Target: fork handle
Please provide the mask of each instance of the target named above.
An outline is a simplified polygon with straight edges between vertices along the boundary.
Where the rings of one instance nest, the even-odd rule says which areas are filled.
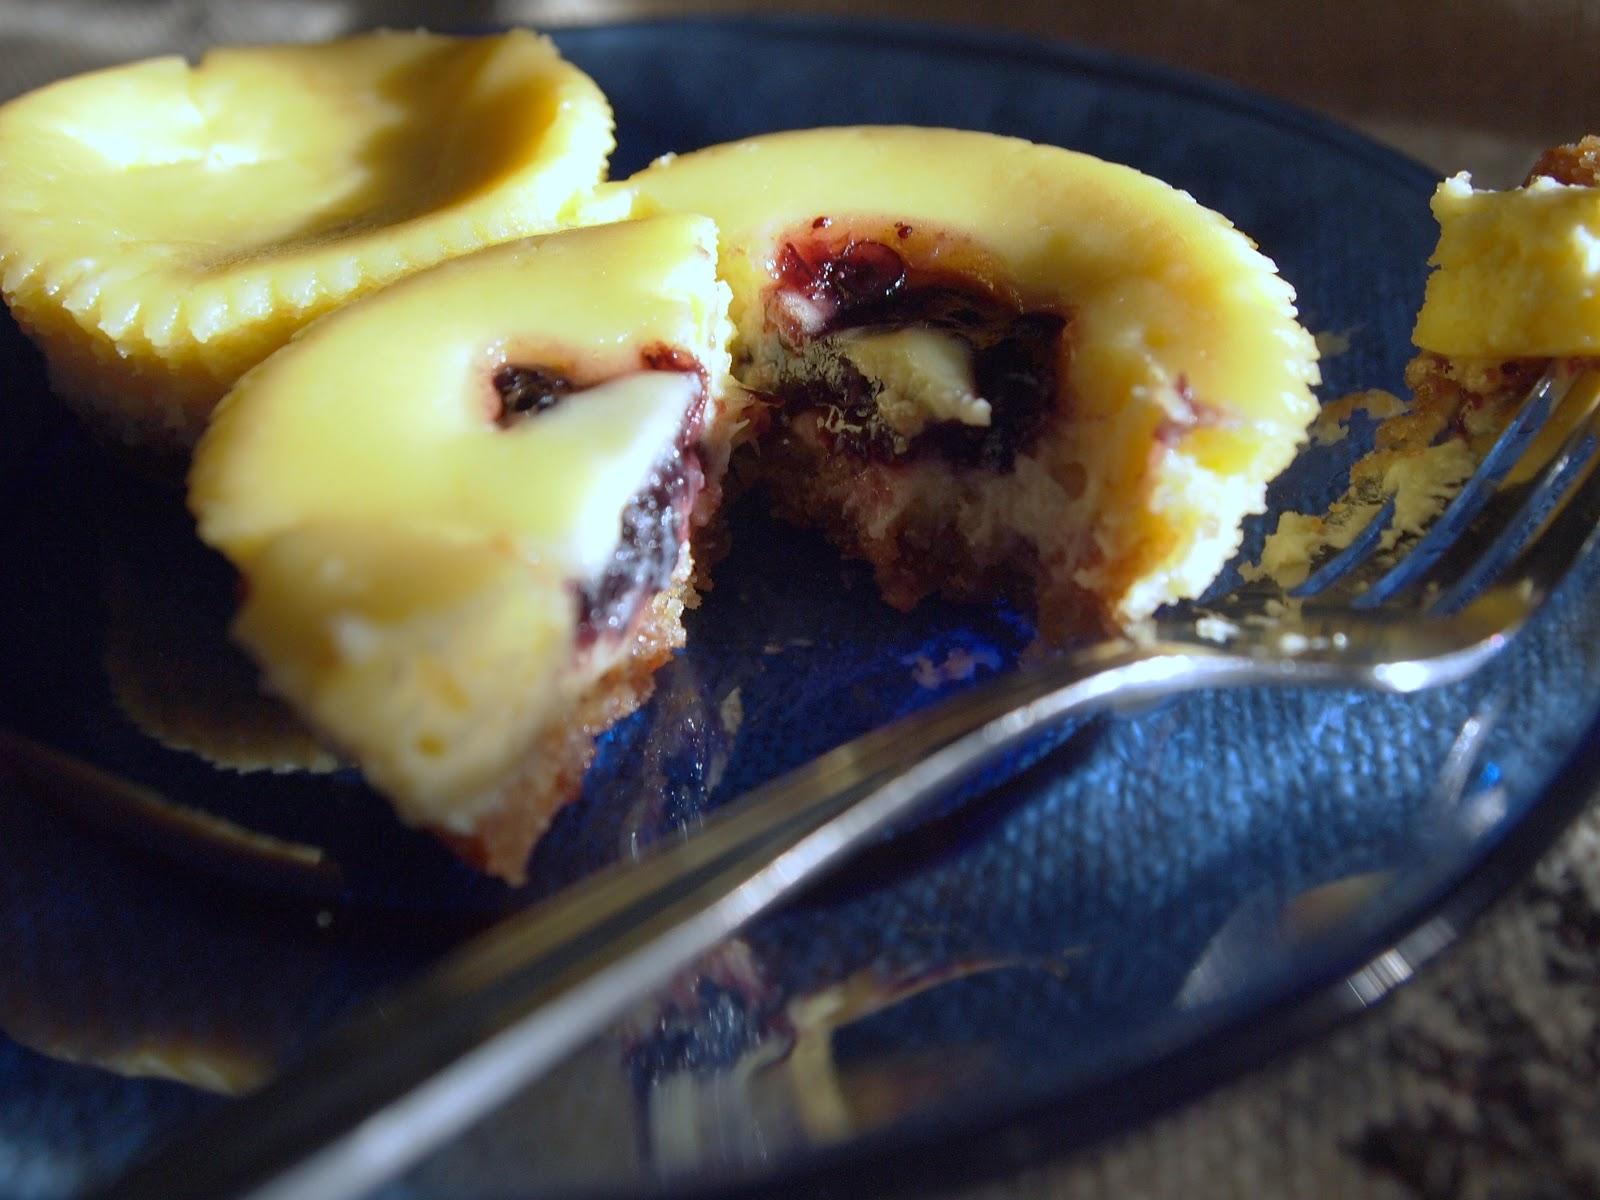
[[[99,1195],[105,1200],[297,1199],[357,1197],[394,1176],[493,1110],[736,930],[1039,733],[1079,714],[1212,686],[1279,679],[1280,666],[1220,648],[1117,640],[998,678],[845,744],[728,805],[691,836],[632,864],[611,868],[507,919],[459,949],[415,982],[322,1039],[305,1057],[259,1091],[216,1110]]]

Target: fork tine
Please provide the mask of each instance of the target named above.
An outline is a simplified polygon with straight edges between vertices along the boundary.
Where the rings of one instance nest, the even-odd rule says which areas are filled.
[[[1422,583],[1440,589],[1423,607],[1431,614],[1446,614],[1460,609],[1480,590],[1503,576],[1513,586],[1531,588],[1530,605],[1537,603],[1584,553],[1600,517],[1600,406],[1599,392],[1587,401],[1587,412],[1543,470],[1533,479],[1503,495],[1520,498],[1513,513],[1496,528],[1474,529],[1442,557]]]
[[[1577,398],[1577,409],[1568,411],[1578,419],[1556,450],[1533,473],[1523,472],[1517,482],[1495,493],[1477,521],[1461,532],[1443,553],[1410,581],[1406,590],[1424,598],[1422,608],[1444,612],[1459,606],[1506,568],[1566,501],[1571,489],[1591,469],[1597,452],[1596,422],[1600,417],[1600,392],[1590,385]],[[1357,608],[1372,608],[1382,600],[1399,598],[1393,594],[1369,600],[1365,594],[1354,602]]]
[[[1499,485],[1547,423],[1553,410],[1570,389],[1571,383],[1553,362],[1531,389],[1528,398],[1442,514],[1412,548],[1386,571],[1374,564],[1379,573],[1363,590],[1364,580],[1352,573],[1372,556],[1394,516],[1396,500],[1392,495],[1348,546],[1322,561],[1301,584],[1288,592],[1296,598],[1316,597],[1337,584],[1347,598],[1359,596],[1354,602],[1366,608],[1400,592],[1441,556],[1494,496]]]
[[[1288,591],[1289,596],[1300,598],[1316,596],[1349,574],[1377,548],[1385,531],[1393,519],[1396,508],[1396,498],[1391,495],[1347,546],[1316,564],[1303,582]]]
[[[1380,576],[1353,602],[1359,607],[1371,607],[1395,596],[1423,580],[1429,569],[1458,543],[1471,522],[1498,496],[1502,481],[1522,459],[1561,401],[1571,393],[1574,378],[1553,361],[1530,391],[1526,401],[1449,504],[1418,541],[1388,571]]]
[[[1574,486],[1563,507],[1546,518],[1540,530],[1505,574],[1500,586],[1525,590],[1530,611],[1558,586],[1571,569],[1600,541],[1600,469],[1600,454],[1595,454],[1587,464],[1582,482]],[[1450,611],[1444,606],[1449,597],[1446,592],[1433,605],[1440,611]]]

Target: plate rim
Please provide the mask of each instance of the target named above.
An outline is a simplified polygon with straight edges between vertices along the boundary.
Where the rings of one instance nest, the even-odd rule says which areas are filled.
[[[538,26],[539,31],[558,43],[568,34],[593,35],[690,27],[754,34],[812,38],[825,34],[866,43],[877,41],[949,50],[983,48],[986,57],[998,56],[1055,66],[1069,66],[1080,73],[1135,81],[1154,89],[1195,95],[1235,112],[1269,119],[1372,163],[1387,174],[1432,190],[1444,178],[1436,169],[1325,114],[1285,98],[1258,91],[1219,76],[1079,44],[1066,39],[951,23],[860,16],[843,13],[811,13],[722,15],[695,13],[678,16],[654,16],[611,22],[575,22]],[[775,126],[769,132],[782,132],[790,126]]]

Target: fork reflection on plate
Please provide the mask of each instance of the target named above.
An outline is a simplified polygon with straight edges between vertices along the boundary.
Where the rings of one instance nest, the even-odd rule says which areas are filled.
[[[250,1196],[253,1200],[357,1196],[396,1174],[473,1123],[725,937],[1043,731],[1086,711],[1144,703],[1180,692],[1263,683],[1368,687],[1400,693],[1461,680],[1501,650],[1591,547],[1600,510],[1600,391],[1594,376],[1553,365],[1476,471],[1434,526],[1389,568],[1373,555],[1393,504],[1348,548],[1322,561],[1292,594],[1257,586],[1205,607],[1186,606],[1159,616],[1146,636],[1108,640],[991,681],[842,746],[732,803],[696,835],[626,867],[603,872],[499,924],[415,983],[322,1040],[304,1059],[258,1092],[220,1109],[101,1194],[109,1199]],[[1536,436],[1555,416],[1571,432],[1552,449]]]

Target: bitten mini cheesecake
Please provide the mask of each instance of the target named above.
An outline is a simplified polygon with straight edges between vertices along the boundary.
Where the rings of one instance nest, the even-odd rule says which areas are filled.
[[[1273,266],[1224,220],[1160,181],[1079,154],[976,133],[873,128],[776,135],[669,160],[595,195],[586,211],[635,218],[485,251],[418,274],[318,322],[239,382],[196,452],[190,495],[202,536],[237,563],[247,587],[236,631],[274,688],[358,764],[408,821],[441,834],[484,868],[513,881],[554,810],[576,793],[596,733],[633,707],[681,634],[697,532],[715,520],[725,468],[757,485],[776,509],[873,564],[884,599],[904,608],[937,591],[967,601],[1014,593],[1035,607],[1047,637],[1125,625],[1205,587],[1238,543],[1240,517],[1261,507],[1265,482],[1290,459],[1314,410],[1315,351]]]
[[[513,881],[555,810],[575,794],[596,736],[647,696],[651,674],[682,641],[681,611],[689,588],[692,537],[716,508],[727,421],[721,407],[727,376],[726,288],[715,279],[715,230],[706,218],[679,215],[506,243],[424,271],[322,319],[242,378],[221,404],[195,455],[188,493],[202,539],[226,553],[242,575],[245,595],[234,633],[260,664],[266,683],[357,764],[407,821],[445,836],[479,866]]]
[[[1245,236],[1184,193],[1139,172],[1069,151],[980,133],[901,128],[844,128],[771,135],[660,161],[617,187],[635,212],[692,211],[714,216],[722,232],[720,271],[733,290],[736,377],[750,395],[745,417],[761,451],[752,464],[782,514],[822,529],[846,552],[872,563],[885,598],[903,608],[936,591],[963,600],[1021,591],[1034,603],[1045,631],[1058,636],[1137,621],[1164,603],[1200,594],[1239,544],[1241,518],[1263,508],[1265,484],[1290,461],[1317,407],[1315,344],[1297,322],[1291,289]]]

